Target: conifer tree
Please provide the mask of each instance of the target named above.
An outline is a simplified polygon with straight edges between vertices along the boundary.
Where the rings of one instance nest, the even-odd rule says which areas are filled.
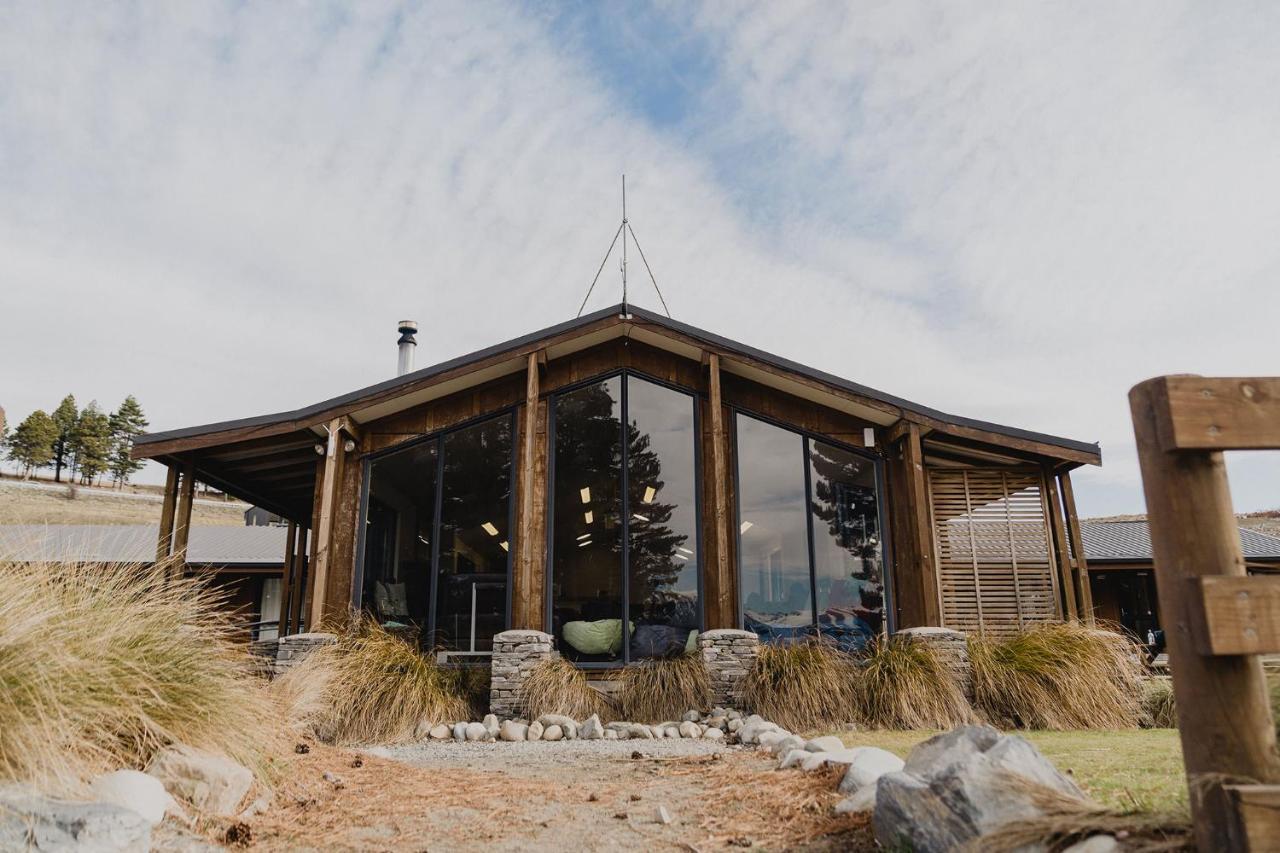
[[[61,482],[61,474],[64,467],[69,467],[71,463],[72,451],[71,440],[79,418],[79,413],[74,396],[68,394],[61,402],[52,415],[52,420],[57,430],[52,452],[52,459],[55,470],[55,482]]]
[[[84,484],[90,484],[108,469],[112,450],[112,436],[110,418],[101,410],[96,401],[92,401],[80,414],[70,440],[76,474]]]
[[[53,456],[53,446],[57,436],[57,427],[52,418],[42,410],[36,410],[20,423],[6,442],[8,451],[8,458],[22,466],[24,478],[29,478],[33,471],[50,463]]]
[[[109,469],[113,481],[119,486],[126,484],[133,473],[141,469],[144,463],[130,457],[134,437],[142,432],[149,424],[139,402],[130,394],[109,418],[112,441]]]

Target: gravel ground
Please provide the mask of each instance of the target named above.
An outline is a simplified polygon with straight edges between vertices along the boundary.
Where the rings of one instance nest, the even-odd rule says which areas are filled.
[[[666,758],[705,755],[741,748],[725,746],[722,742],[683,738],[658,740],[632,739],[621,741],[599,739],[550,742],[471,742],[439,741],[401,746],[369,748],[367,753],[421,767],[464,767],[475,770],[487,770],[526,774],[543,774],[550,768],[582,767],[585,763],[609,759],[628,760],[637,752],[644,758]]]

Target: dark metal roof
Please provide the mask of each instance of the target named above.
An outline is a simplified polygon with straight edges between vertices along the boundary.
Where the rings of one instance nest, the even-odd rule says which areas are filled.
[[[72,562],[149,563],[155,560],[158,525],[0,525],[0,557],[23,562]],[[188,564],[221,568],[282,566],[288,529],[282,526],[209,525],[191,527],[187,559]]]
[[[1086,521],[1081,523],[1081,533],[1087,561],[1091,563],[1142,561],[1149,561],[1153,559],[1149,530],[1147,520],[1135,521]],[[1243,553],[1246,559],[1280,560],[1280,538],[1241,527],[1239,531]]]
[[[637,307],[618,304],[496,345],[295,410],[140,435],[135,440],[135,446],[229,430],[305,420],[330,410],[356,404],[368,397],[422,380],[571,331],[626,312],[643,322],[666,328],[728,352],[736,353],[854,394],[943,422],[1091,454],[1100,454],[1100,445],[945,413],[801,364]]]

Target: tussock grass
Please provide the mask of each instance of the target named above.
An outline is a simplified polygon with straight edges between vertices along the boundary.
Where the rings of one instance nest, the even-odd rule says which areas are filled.
[[[703,711],[710,706],[710,676],[701,657],[698,653],[689,653],[670,658],[647,660],[633,664],[624,670],[619,701],[620,713],[626,720],[653,723],[679,719],[686,712],[692,709]]]
[[[787,645],[763,645],[743,682],[742,699],[747,709],[792,731],[808,731],[850,722],[857,699],[855,689],[857,661],[830,642],[814,639]]]
[[[546,714],[561,714],[580,721],[594,714],[598,714],[602,720],[612,719],[612,708],[602,695],[588,684],[585,673],[571,662],[559,657],[552,657],[538,663],[530,672],[523,685],[523,695],[525,707],[531,719]]]
[[[1165,677],[1153,677],[1144,682],[1141,699],[1142,709],[1142,719],[1141,723],[1144,728],[1177,728],[1176,708],[1171,678]]]
[[[948,729],[976,721],[976,717],[967,699],[935,653],[923,644],[896,637],[878,639],[869,645],[859,660],[860,665],[853,683],[853,709],[857,722],[865,727],[884,729]]]
[[[975,704],[978,711],[998,727],[1059,730],[1080,729],[1120,729],[1137,727],[1141,720],[1140,684],[1144,672],[1135,645],[1121,634],[1072,623],[1045,623],[1006,638],[969,638],[969,650],[973,669]]]
[[[262,682],[255,676],[247,648],[235,638],[240,629],[223,607],[223,596],[195,578],[169,578],[169,564],[142,567],[85,563],[42,564],[0,561],[0,779],[26,781],[48,791],[74,792],[93,774],[123,767],[143,768],[157,749],[175,742],[224,754],[262,772],[279,721]]]
[[[290,725],[314,734],[319,740],[340,745],[407,742],[421,737],[421,726],[474,718],[466,682],[472,676],[462,670],[442,667],[408,640],[389,632],[370,618],[358,617],[347,623],[334,644],[316,650],[274,683],[288,712]]]

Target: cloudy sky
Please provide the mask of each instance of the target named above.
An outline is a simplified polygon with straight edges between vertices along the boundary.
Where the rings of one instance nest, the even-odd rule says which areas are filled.
[[[136,394],[159,429],[291,408],[386,378],[395,371],[394,322],[405,316],[420,320],[419,366],[454,356],[572,317],[617,225],[619,174],[627,173],[631,219],[676,318],[942,410],[1102,443],[1106,465],[1076,475],[1084,515],[1142,511],[1125,392],[1138,380],[1164,373],[1280,375],[1280,4],[1004,3],[916,7],[903,3],[365,3],[49,3],[0,1],[0,404],[16,419],[69,393],[110,406]],[[1237,510],[1280,507],[1280,459],[1255,455],[1231,460]],[[618,270],[609,266],[588,308],[619,301]],[[633,267],[633,301],[657,309],[657,300]]]

